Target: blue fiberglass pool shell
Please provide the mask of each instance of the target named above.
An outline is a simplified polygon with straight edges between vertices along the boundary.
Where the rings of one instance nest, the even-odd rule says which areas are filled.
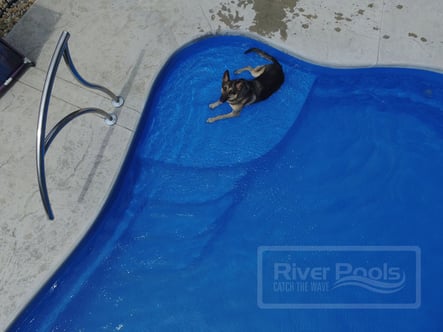
[[[345,70],[325,68],[306,63],[252,39],[238,36],[215,36],[199,40],[180,50],[167,63],[154,84],[128,155],[114,188],[97,221],[75,251],[13,324],[10,331],[380,331],[441,331],[443,324],[440,297],[443,292],[443,231],[442,227],[443,203],[443,75],[426,71],[380,68]],[[240,117],[209,124],[205,122],[208,117],[230,111],[228,104],[209,111],[208,105],[219,97],[221,77],[224,71],[265,62],[259,56],[242,52],[251,47],[259,47],[276,57],[282,63],[286,79],[283,87],[266,101],[246,107]],[[292,259],[294,275],[302,279],[308,268],[328,266],[332,262],[346,268],[343,259],[369,273],[364,284],[342,282],[327,290],[296,291],[289,289],[276,295],[264,292],[257,287],[271,281],[263,271],[263,248],[337,247],[346,249],[344,258],[329,250],[300,255],[300,251],[284,252],[273,264]],[[303,309],[287,306],[265,308],[263,295],[268,304],[325,304],[323,309]],[[392,289],[383,277],[402,274],[406,277]],[[361,248],[391,248],[381,256],[380,251],[357,252]],[[368,302],[378,305],[379,309],[361,309]],[[346,303],[346,308],[331,310],[327,306]],[[318,270],[309,270],[311,280],[319,277]],[[396,262],[393,271],[388,262]]]

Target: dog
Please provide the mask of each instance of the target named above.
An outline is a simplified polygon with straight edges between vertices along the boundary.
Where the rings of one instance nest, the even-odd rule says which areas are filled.
[[[253,80],[239,79],[231,80],[228,69],[224,72],[222,80],[221,97],[215,102],[210,104],[208,108],[213,109],[227,101],[233,110],[230,113],[208,118],[206,122],[211,123],[219,120],[231,118],[239,116],[243,108],[248,105],[267,99],[269,97],[280,88],[284,81],[284,74],[281,64],[272,56],[257,48],[251,48],[245,51],[245,54],[254,52],[273,63],[258,66],[254,68],[247,66],[234,71],[235,74],[239,74],[245,71],[249,71],[254,78]]]

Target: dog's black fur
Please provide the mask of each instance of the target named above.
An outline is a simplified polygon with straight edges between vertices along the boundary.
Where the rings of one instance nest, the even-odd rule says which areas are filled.
[[[266,99],[279,89],[284,81],[284,74],[281,64],[272,56],[257,48],[252,48],[245,51],[245,54],[252,52],[259,54],[262,57],[272,62],[272,63],[253,68],[249,66],[237,70],[233,73],[238,74],[244,71],[249,71],[254,78],[253,80],[239,79],[231,80],[228,69],[223,74],[221,94],[220,99],[208,106],[213,109],[225,102],[229,103],[232,109],[232,112],[214,117],[209,118],[206,122],[211,123],[219,120],[239,116],[243,107]]]

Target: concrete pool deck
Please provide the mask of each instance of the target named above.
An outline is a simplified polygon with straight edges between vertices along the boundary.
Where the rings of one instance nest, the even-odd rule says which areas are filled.
[[[66,258],[91,226],[107,196],[125,155],[154,79],[169,56],[182,45],[200,36],[226,32],[248,34],[311,62],[344,67],[396,65],[443,70],[443,2],[432,0],[414,1],[410,0],[386,1],[317,0],[255,1],[251,0],[219,1],[207,0],[191,1],[173,0],[169,1],[87,0],[38,0],[5,39],[36,63],[36,67],[29,69],[0,100],[0,133],[2,142],[0,156],[0,235],[0,330],[4,330]],[[47,184],[56,220],[47,220],[39,195],[35,165],[35,135],[40,97],[47,69],[58,38],[63,30],[71,32],[70,51],[77,69],[86,79],[106,86],[126,99],[125,105],[118,110],[119,120],[115,127],[107,127],[100,118],[90,115],[77,119],[63,130],[46,155]],[[101,93],[81,87],[61,62],[48,115],[48,128],[71,111],[92,105],[112,112],[110,100]]]

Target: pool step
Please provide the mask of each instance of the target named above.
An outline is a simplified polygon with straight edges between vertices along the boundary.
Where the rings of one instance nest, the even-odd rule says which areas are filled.
[[[147,196],[150,200],[170,202],[174,204],[199,204],[210,201],[216,200],[230,192],[235,188],[237,182],[247,174],[245,167],[196,168],[194,167],[183,167],[172,164],[161,163],[153,161],[140,161],[138,167],[138,176],[133,190],[135,196]]]

